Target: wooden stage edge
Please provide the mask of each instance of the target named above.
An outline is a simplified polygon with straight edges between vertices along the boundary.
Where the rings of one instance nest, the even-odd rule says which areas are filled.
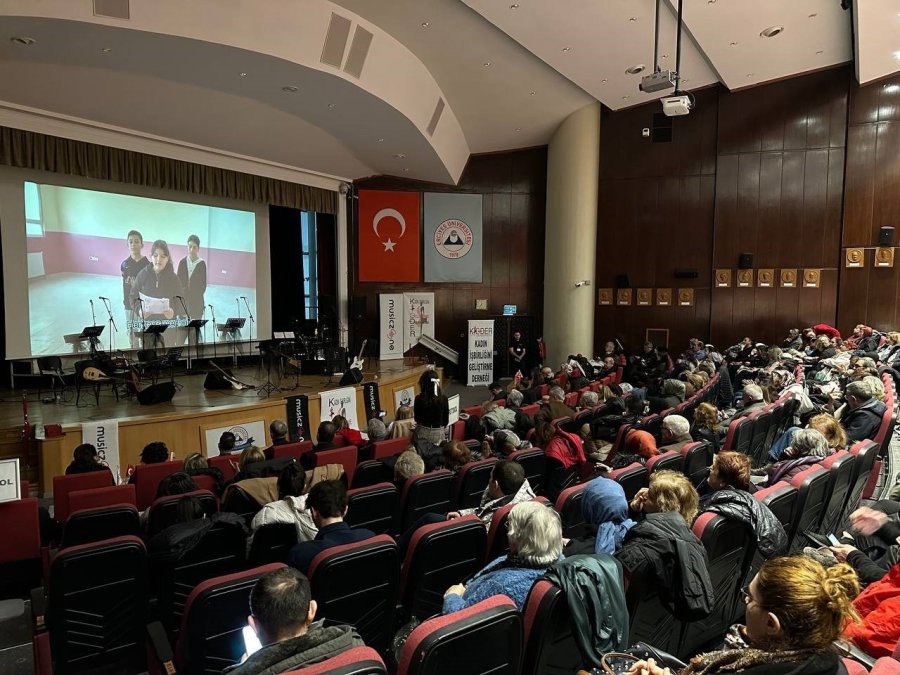
[[[300,376],[298,389],[289,390],[295,383],[295,376],[286,376],[275,383],[286,389],[264,398],[258,395],[259,389],[266,381],[266,373],[254,365],[232,369],[237,380],[256,385],[257,389],[235,390],[204,390],[204,375],[175,374],[175,381],[183,386],[170,403],[142,406],[134,399],[117,401],[108,387],[103,387],[99,405],[94,405],[93,391],[83,390],[81,406],[73,403],[41,403],[35,392],[29,391],[29,420],[37,429],[36,445],[27,453],[21,440],[22,424],[21,392],[7,392],[0,404],[0,456],[20,456],[24,476],[38,483],[38,494],[43,497],[52,493],[52,477],[64,474],[75,447],[82,442],[81,422],[115,420],[118,424],[120,463],[123,473],[128,464],[138,464],[141,449],[151,441],[163,441],[178,459],[198,451],[207,456],[206,430],[261,421],[265,426],[265,439],[256,439],[256,446],[265,447],[271,443],[267,427],[274,419],[286,419],[286,397],[303,394],[308,395],[310,424],[314,430],[320,419],[320,393],[339,388],[339,378],[313,375]],[[409,359],[381,363],[369,358],[362,382],[376,382],[379,386],[380,407],[392,418],[395,406],[395,394],[415,385],[426,366]],[[354,387],[357,392],[357,420],[366,420],[361,382]],[[45,439],[43,426],[48,424],[62,424],[64,435]]]

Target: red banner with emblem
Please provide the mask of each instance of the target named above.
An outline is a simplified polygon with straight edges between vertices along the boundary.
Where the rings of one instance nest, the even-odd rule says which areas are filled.
[[[418,282],[420,278],[420,212],[421,194],[414,192],[359,190],[358,237],[359,282],[382,281],[397,281]]]

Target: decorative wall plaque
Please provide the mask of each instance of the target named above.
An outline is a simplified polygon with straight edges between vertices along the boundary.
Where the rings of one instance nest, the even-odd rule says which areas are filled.
[[[612,305],[613,301],[613,288],[599,288],[598,291],[598,301],[599,305]]]
[[[731,286],[731,269],[715,269],[715,286],[721,288],[726,288]]]
[[[860,267],[864,266],[864,248],[848,248],[845,252],[845,267],[849,268]]]
[[[678,306],[693,306],[694,302],[694,288],[679,288],[678,291]]]
[[[672,303],[672,292],[670,288],[657,288],[657,305],[662,306],[670,306]]]
[[[736,276],[737,282],[737,287],[752,287],[753,283],[753,269],[739,269]]]
[[[758,287],[774,287],[774,283],[775,269],[759,269],[757,273],[757,283]]]
[[[627,288],[625,289],[617,289],[617,305],[632,305],[632,289]]]
[[[894,249],[891,247],[877,247],[875,254],[875,260],[874,267],[894,267]]]
[[[647,306],[652,304],[652,288],[637,288],[637,306]]]
[[[797,269],[782,269],[780,276],[781,281],[780,282],[781,286],[789,288],[797,286]]]
[[[818,288],[820,284],[820,269],[805,269],[803,272],[803,286],[807,288]]]

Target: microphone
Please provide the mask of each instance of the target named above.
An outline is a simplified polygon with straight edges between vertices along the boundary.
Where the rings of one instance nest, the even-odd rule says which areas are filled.
[[[246,296],[241,296],[241,299],[247,300]]]
[[[182,299],[183,301],[183,297],[179,295],[174,296],[179,299]]]
[[[109,301],[109,298],[103,296],[99,296],[99,299],[106,301]]]
[[[211,309],[213,309],[213,305],[212,306],[211,304],[207,306]]]

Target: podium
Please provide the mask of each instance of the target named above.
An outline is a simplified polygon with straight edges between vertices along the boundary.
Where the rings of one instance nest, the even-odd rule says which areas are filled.
[[[146,336],[151,335],[153,338],[153,348],[156,348],[162,341],[162,346],[166,346],[161,336],[169,326],[166,324],[155,324],[146,327],[142,334],[142,342],[144,342],[144,348],[146,348]]]

